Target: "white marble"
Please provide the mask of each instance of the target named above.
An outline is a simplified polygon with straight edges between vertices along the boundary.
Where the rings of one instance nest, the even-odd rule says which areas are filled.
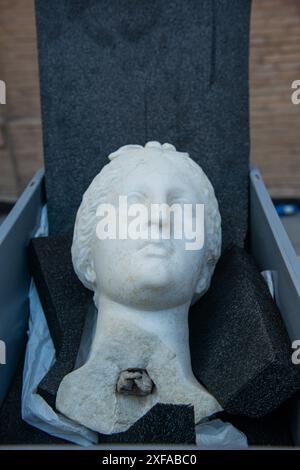
[[[101,433],[124,432],[156,403],[190,404],[194,406],[195,422],[222,409],[216,400],[197,381],[192,373],[188,337],[188,311],[192,300],[204,294],[210,284],[211,277],[221,249],[221,220],[213,188],[204,172],[187,154],[179,152],[172,145],[149,142],[144,146],[124,146],[109,156],[110,162],[95,178],[85,193],[76,219],[72,249],[72,258],[75,271],[85,286],[94,291],[94,298],[98,313],[96,329],[89,357],[85,365],[67,375],[63,380],[58,391],[56,405],[60,412],[78,423]],[[140,203],[147,207],[153,204],[204,204],[204,221],[205,235],[203,248],[198,250],[186,250],[186,239],[169,239],[156,241],[136,239],[99,240],[96,230],[99,219],[96,215],[99,204],[110,203],[118,210],[119,195],[128,196],[129,204]],[[171,222],[163,215],[157,217],[151,216],[143,224],[161,233],[165,224]],[[133,391],[126,394],[129,384],[134,384]]]

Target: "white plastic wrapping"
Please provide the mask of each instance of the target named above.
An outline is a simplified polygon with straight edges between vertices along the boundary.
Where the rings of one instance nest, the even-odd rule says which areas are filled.
[[[261,274],[263,277],[268,287],[270,293],[273,299],[275,299],[275,292],[273,276],[272,271],[268,270],[264,270],[266,271],[262,271]]]
[[[28,339],[26,350],[23,377],[22,400],[22,418],[28,423],[52,435],[72,442],[84,446],[88,446],[97,442],[97,434],[57,414],[36,391],[39,383],[51,367],[55,360],[55,350],[49,332],[45,317],[35,285],[32,279],[29,293],[30,311]],[[48,232],[47,214],[46,207],[44,207],[42,213],[40,226],[35,235],[36,236],[46,236]]]
[[[224,422],[219,419],[215,419],[208,422],[203,423],[196,426],[196,441],[199,448],[229,449],[239,449],[248,447],[247,439],[245,435],[240,431],[235,428],[232,424]]]

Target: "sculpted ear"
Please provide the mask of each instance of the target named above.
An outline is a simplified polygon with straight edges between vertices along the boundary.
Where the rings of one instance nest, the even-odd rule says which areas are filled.
[[[95,272],[93,263],[91,263],[87,268],[85,273],[85,277],[88,282],[94,284],[96,280],[96,272]]]
[[[191,305],[192,305],[203,296],[208,289],[208,285],[207,272],[204,272],[201,276],[196,286],[194,294],[192,300]]]
[[[207,275],[208,274],[204,273],[203,274],[199,280],[196,286],[195,292],[198,296],[204,294],[204,293],[207,289]]]
[[[207,263],[202,270],[201,273],[200,277],[196,286],[195,293],[197,295],[203,295],[208,289],[210,285],[211,277],[214,269],[215,263],[215,261],[213,257],[209,257],[207,261]]]

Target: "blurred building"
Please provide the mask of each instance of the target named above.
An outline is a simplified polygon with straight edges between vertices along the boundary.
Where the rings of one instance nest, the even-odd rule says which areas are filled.
[[[291,101],[291,83],[300,78],[300,0],[253,0],[250,48],[250,80],[251,158],[260,168],[272,196],[283,196],[300,197],[300,105],[293,105]],[[0,201],[15,201],[35,171],[43,166],[41,123],[34,9],[34,0],[0,0],[0,79],[6,81],[7,91],[6,105],[0,105]]]

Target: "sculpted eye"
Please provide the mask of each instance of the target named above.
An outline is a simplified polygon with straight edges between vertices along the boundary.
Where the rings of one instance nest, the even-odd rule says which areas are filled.
[[[145,203],[147,200],[147,196],[144,194],[138,191],[134,191],[136,192],[130,192],[132,193],[128,194],[127,199],[128,204],[130,204]]]
[[[169,206],[172,206],[173,204],[177,204],[181,205],[190,203],[191,202],[191,198],[189,192],[188,192],[184,189],[178,189],[170,191],[167,198]]]
[[[170,207],[171,206],[174,204],[178,204],[182,205],[184,204],[188,204],[189,202],[186,198],[178,197],[174,198],[172,198],[169,203]]]
[[[194,203],[185,198],[178,198],[170,200],[172,201],[169,204],[171,208],[174,205],[178,207],[179,205],[185,217],[191,218],[195,218],[197,214],[196,208],[196,204]]]

